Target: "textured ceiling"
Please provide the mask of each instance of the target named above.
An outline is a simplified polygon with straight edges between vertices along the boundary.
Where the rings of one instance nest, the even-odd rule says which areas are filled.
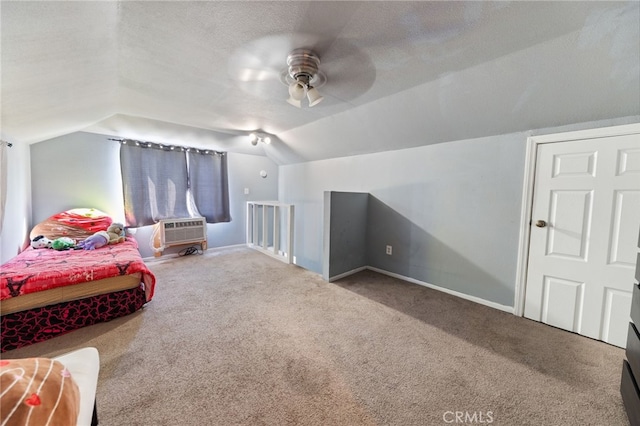
[[[580,122],[640,115],[640,10],[638,1],[616,2],[277,2],[208,1],[138,2],[13,2],[1,1],[1,96],[3,137],[30,143],[81,130],[163,142],[169,142],[269,156],[280,164],[387,150]],[[320,90],[326,99],[316,107],[298,109],[286,103],[287,87],[278,79],[290,50],[310,46],[319,54],[328,81]],[[271,146],[250,146],[245,134],[256,129],[275,135]]]

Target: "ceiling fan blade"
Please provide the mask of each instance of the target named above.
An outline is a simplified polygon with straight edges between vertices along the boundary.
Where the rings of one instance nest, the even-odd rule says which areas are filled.
[[[279,79],[280,74],[286,67],[286,57],[289,51],[293,49],[295,45],[295,39],[288,35],[277,35],[260,38],[242,46],[232,53],[228,65],[228,72],[231,78],[240,82],[247,81],[260,81],[274,78]]]
[[[276,80],[280,79],[280,73],[274,69],[264,68],[251,68],[248,67],[244,68],[239,68],[234,72],[236,73],[235,77],[238,81],[242,82],[257,81]]]
[[[267,70],[274,71],[279,73],[287,68],[286,60],[289,53],[293,50],[300,47],[311,48],[319,43],[321,38],[315,35],[299,33],[292,33],[290,34],[272,35],[255,40],[239,48],[233,52],[229,60],[228,70],[232,78],[238,79],[244,69]]]

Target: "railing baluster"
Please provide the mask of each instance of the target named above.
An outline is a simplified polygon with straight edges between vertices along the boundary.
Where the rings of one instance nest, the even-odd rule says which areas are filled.
[[[247,234],[246,240],[249,247],[260,251],[287,263],[293,263],[293,205],[274,202],[270,202],[248,201],[247,206],[246,230]],[[273,247],[269,249],[269,235],[270,225],[272,230]],[[286,229],[281,229],[282,214],[286,214]],[[269,222],[268,217],[270,208],[273,208],[273,220]],[[283,241],[286,241],[286,251],[283,250]],[[259,232],[259,224],[262,224],[262,233]],[[262,220],[260,221],[258,216],[262,211]],[[258,238],[262,235],[262,241]],[[282,231],[286,234],[281,235]]]

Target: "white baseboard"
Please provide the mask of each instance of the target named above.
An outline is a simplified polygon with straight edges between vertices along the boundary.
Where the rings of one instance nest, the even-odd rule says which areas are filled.
[[[363,266],[337,275],[335,276],[330,277],[328,281],[330,282],[334,282],[335,281],[346,277],[370,268],[366,266]]]
[[[271,249],[266,249],[261,246],[248,243],[244,246],[250,249],[255,250],[287,264],[291,264],[296,263],[291,259],[289,259],[288,253],[280,250],[276,253]]]
[[[428,283],[409,277],[377,268],[368,266],[366,269],[406,281],[440,291],[477,303],[499,310],[514,314],[514,307],[504,305],[477,297]]]
[[[209,247],[208,250],[224,249],[235,248],[247,247],[246,243],[240,243],[238,244],[229,245],[225,246]]]
[[[142,259],[145,262],[150,262],[166,260],[174,258],[181,257],[178,253],[164,253],[159,257],[146,257]],[[238,248],[242,248],[247,247],[245,243],[240,243],[242,244],[237,244],[224,246],[214,247],[209,247],[204,250],[203,254],[206,254],[207,251],[221,250],[225,249]]]

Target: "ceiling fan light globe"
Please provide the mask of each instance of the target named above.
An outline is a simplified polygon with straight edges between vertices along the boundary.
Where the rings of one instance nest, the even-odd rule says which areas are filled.
[[[305,98],[306,92],[306,88],[302,83],[298,82],[293,82],[289,87],[289,91],[290,97],[298,101],[300,101]]]
[[[302,107],[301,102],[300,100],[297,100],[292,97],[289,97],[287,100],[288,103],[298,108],[300,108]]]
[[[251,133],[249,136],[251,142],[254,143],[252,142],[257,142],[258,137],[257,136],[255,133]]]
[[[266,145],[267,143],[267,145],[271,143],[271,138],[267,136],[267,138],[266,136],[263,140]]]
[[[316,89],[312,87],[307,91],[307,97],[309,101],[309,106],[312,107],[316,105],[322,101],[324,99],[320,94],[317,89]]]

